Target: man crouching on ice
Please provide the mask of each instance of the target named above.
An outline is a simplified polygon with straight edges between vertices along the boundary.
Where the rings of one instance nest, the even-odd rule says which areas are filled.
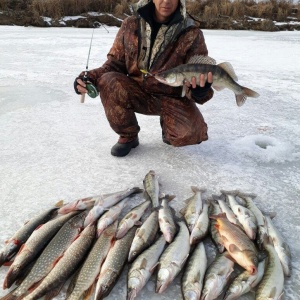
[[[208,139],[207,132],[207,126],[196,104],[203,104],[212,98],[213,92],[211,85],[213,80],[211,73],[199,75],[200,86],[196,86],[196,78],[192,78],[191,82],[185,81],[186,94],[182,98],[182,87],[172,87],[158,82],[154,77],[142,73],[141,70],[147,70],[152,74],[166,70],[188,62],[191,57],[198,55],[207,55],[208,52],[202,32],[193,20],[186,15],[186,0],[141,0],[133,8],[136,16],[131,16],[125,19],[117,34],[112,47],[107,56],[107,60],[101,67],[88,72],[88,80],[94,84],[101,95],[101,100],[108,120],[111,127],[119,136],[119,141],[111,148],[111,154],[119,157],[126,156],[131,150],[139,145],[138,134],[140,130],[135,113],[150,115],[159,115],[162,129],[162,139],[166,143],[177,147],[181,146],[197,144]],[[74,83],[75,91],[79,94],[87,92],[83,80],[84,71],[76,79]]]

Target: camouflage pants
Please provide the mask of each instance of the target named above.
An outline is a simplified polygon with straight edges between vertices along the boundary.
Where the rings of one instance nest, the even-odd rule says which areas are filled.
[[[98,83],[98,88],[100,92],[102,102],[107,118],[112,129],[121,136],[129,139],[137,136],[140,129],[135,114],[136,113],[147,115],[159,115],[161,118],[161,125],[165,139],[169,141],[172,146],[182,146],[195,144],[208,139],[207,132],[207,126],[200,111],[197,107],[194,101],[184,98],[176,99],[165,96],[154,96],[143,91],[141,87],[136,81],[121,73],[115,72],[109,72],[102,75]]]

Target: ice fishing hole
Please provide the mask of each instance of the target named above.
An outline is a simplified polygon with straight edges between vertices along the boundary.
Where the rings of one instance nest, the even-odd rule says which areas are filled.
[[[270,141],[262,140],[256,140],[255,143],[257,146],[263,149],[267,149],[268,146],[274,146]]]

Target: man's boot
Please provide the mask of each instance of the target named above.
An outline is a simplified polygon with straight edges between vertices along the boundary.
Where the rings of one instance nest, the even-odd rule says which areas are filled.
[[[126,156],[130,152],[132,148],[136,148],[139,144],[139,140],[138,137],[132,138],[130,138],[120,137],[118,141],[111,149],[111,153],[113,156],[122,157]]]

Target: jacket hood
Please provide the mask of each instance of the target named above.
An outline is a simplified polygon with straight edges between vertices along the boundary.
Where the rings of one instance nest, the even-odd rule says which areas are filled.
[[[152,2],[152,0],[141,0],[136,3],[131,5],[130,7],[134,15],[138,14],[138,9],[145,6],[150,2]],[[185,20],[186,17],[186,1],[184,0],[180,0],[180,10],[181,14]]]

